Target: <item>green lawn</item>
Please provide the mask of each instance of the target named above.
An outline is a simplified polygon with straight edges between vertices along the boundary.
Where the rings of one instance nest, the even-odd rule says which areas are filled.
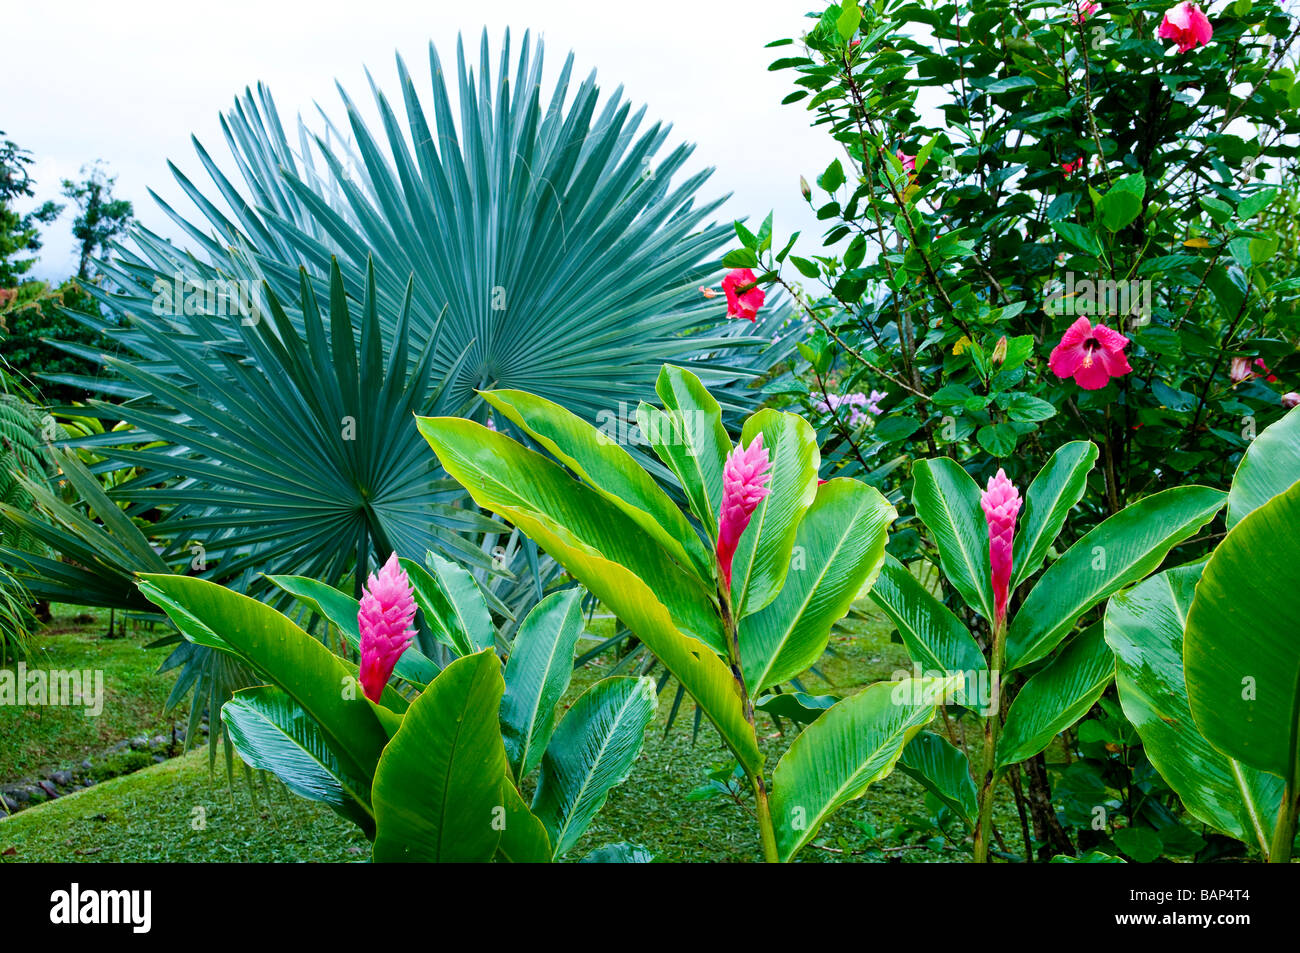
[[[321,806],[297,797],[276,783],[253,789],[239,773],[234,786],[228,786],[222,757],[210,774],[206,750],[196,750],[186,755],[28,809],[0,822],[0,862],[74,861],[129,862],[353,861],[368,858],[368,844],[355,828]]]
[[[163,708],[177,673],[156,674],[159,665],[168,653],[166,649],[145,650],[144,645],[162,636],[163,631],[130,626],[126,638],[105,638],[107,611],[90,612],[94,621],[78,623],[74,619],[88,611],[77,607],[55,605],[53,624],[32,639],[32,651],[25,661],[28,669],[102,670],[105,698],[101,714],[89,718],[84,707],[0,705],[0,783],[75,764],[123,739],[143,734],[170,734],[171,720],[163,716]],[[5,668],[15,670],[18,662],[10,657]]]
[[[113,861],[347,861],[367,858],[368,846],[356,830],[327,809],[294,796],[273,781],[254,791],[240,773],[233,787],[228,786],[222,757],[210,775],[206,751],[197,752],[29,809],[0,824],[0,859],[12,861],[74,860]],[[713,730],[705,722],[693,744],[691,705],[685,703],[671,732],[663,730],[673,698],[671,689],[661,697],[658,727],[650,731],[631,777],[611,795],[608,804],[569,858],[578,859],[605,842],[626,841],[643,845],[664,861],[743,861],[759,859],[756,830],[745,808],[728,799],[688,801],[687,794],[705,782],[709,771],[729,760]],[[906,652],[888,641],[888,625],[874,617],[850,626],[851,634],[833,637],[833,652],[819,666],[826,678],[809,677],[804,685],[812,693],[846,694],[908,666]],[[808,848],[800,857],[807,861],[841,861],[864,843],[855,821],[866,821],[885,831],[925,804],[921,787],[897,772],[836,815],[822,832],[827,849]],[[1001,803],[995,817],[1013,852],[1019,848],[1018,825],[1011,805]],[[962,858],[907,848],[894,839],[888,856],[912,862]],[[790,741],[759,716],[771,728],[764,742],[771,766]],[[576,674],[569,701],[602,673],[594,665]]]

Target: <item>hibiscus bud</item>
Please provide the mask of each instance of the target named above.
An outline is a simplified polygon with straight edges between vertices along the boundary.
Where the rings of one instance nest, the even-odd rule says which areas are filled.
[[[1000,626],[1005,622],[1012,569],[1014,533],[1017,516],[1022,504],[1019,492],[1006,476],[1004,470],[999,468],[996,475],[989,480],[986,489],[981,496],[981,507],[985,516],[989,534],[989,552],[995,603],[995,625]]]
[[[1292,409],[1300,404],[1300,393],[1294,392],[1289,392],[1281,396],[1280,400],[1283,407],[1287,409]]]
[[[1253,372],[1250,369],[1248,358],[1243,357],[1236,357],[1231,360],[1229,371],[1229,375],[1232,382],[1239,383],[1253,376]]]
[[[730,591],[732,563],[736,547],[757,506],[769,492],[768,484],[771,476],[769,451],[763,447],[763,436],[760,432],[746,449],[742,443],[730,452],[725,463],[723,477],[723,492],[716,549],[716,556],[725,589]]]
[[[812,196],[812,192],[809,184],[805,177],[801,175],[800,178],[800,191],[805,201],[811,201]]]
[[[1008,344],[1005,334],[998,340],[992,352],[991,361],[995,364],[1001,364],[1006,360]]]
[[[397,556],[394,552],[377,574],[371,574],[360,601],[358,616],[361,655],[359,679],[365,694],[371,701],[378,702],[400,656],[411,644],[415,631],[411,626],[416,610],[411,584],[406,573],[399,565]]]

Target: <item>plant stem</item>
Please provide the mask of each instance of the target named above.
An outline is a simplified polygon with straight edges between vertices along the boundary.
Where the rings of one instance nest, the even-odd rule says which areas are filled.
[[[1019,818],[1026,863],[1034,863],[1034,858],[1031,835],[1030,835],[1025,797],[1022,788],[1020,777],[1020,766],[1015,765],[1009,775]]]
[[[778,854],[768,794],[764,780],[761,773],[751,777],[754,787],[757,810],[757,817],[760,829],[760,836],[765,862],[770,863],[779,863],[780,859]]]
[[[738,638],[738,627],[733,614],[729,592],[719,580],[718,592],[721,615],[731,662],[732,674],[741,698],[743,714],[757,740],[757,733],[753,702],[748,692],[741,666],[741,659]],[[752,774],[747,767],[745,770],[755,794],[756,811],[765,863],[778,863],[780,859],[778,854],[766,783],[761,768]]]
[[[979,788],[979,808],[974,840],[974,859],[978,864],[987,862],[989,836],[996,766],[996,750],[1001,718],[1001,678],[1005,647],[1005,619],[997,619],[993,627],[993,640],[990,664],[991,711],[986,718],[982,771]]]
[[[1105,432],[1103,444],[1105,467],[1105,481],[1108,506],[1111,515],[1118,514],[1120,507],[1112,443],[1113,430],[1110,404],[1105,409]]]
[[[1289,863],[1297,829],[1297,818],[1300,813],[1300,792],[1293,783],[1289,783],[1284,787],[1283,796],[1268,857],[1268,863]]]

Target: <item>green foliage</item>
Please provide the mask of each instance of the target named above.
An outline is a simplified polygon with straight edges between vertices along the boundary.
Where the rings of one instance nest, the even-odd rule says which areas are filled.
[[[648,396],[660,365],[668,359],[697,368],[734,408],[753,407],[757,396],[747,387],[787,356],[801,327],[782,330],[789,313],[772,302],[757,325],[726,321],[724,308],[698,291],[717,280],[717,256],[731,229],[708,221],[720,202],[699,198],[709,171],[682,178],[692,147],[680,144],[660,158],[670,127],[657,123],[644,128],[645,109],[635,109],[616,92],[602,101],[594,74],[578,83],[568,56],[550,93],[542,88],[543,47],[526,35],[516,50],[507,35],[494,65],[485,32],[477,65],[459,42],[453,69],[430,47],[431,95],[422,94],[403,60],[397,63],[396,103],[376,87],[374,93],[381,129],[368,128],[352,98],[342,92],[345,131],[328,124],[319,134],[300,124],[293,146],[270,94],[263,86],[241,98],[222,120],[233,163],[244,174],[242,187],[227,179],[206,149],[195,145],[210,184],[197,184],[173,165],[176,182],[202,215],[192,222],[164,205],[188,233],[196,253],[191,256],[141,228],[106,271],[117,287],[104,298],[112,313],[130,312],[138,322],[111,335],[122,349],[157,365],[156,373],[181,387],[186,378],[153,339],[160,333],[174,335],[197,353],[197,339],[225,341],[233,355],[249,351],[236,321],[210,315],[192,289],[232,280],[267,286],[282,303],[297,299],[300,264],[322,298],[336,262],[347,287],[361,289],[373,264],[382,339],[390,350],[408,283],[412,360],[428,346],[433,351],[423,380],[430,390],[445,385],[449,404],[485,419],[475,390],[516,386],[559,402],[590,422],[625,420],[620,404]],[[301,329],[303,316],[291,310],[289,319]]]
[[[1060,447],[1029,486],[1013,544],[1013,560],[1022,558],[1018,586],[1013,572],[1009,594],[1016,607],[1001,625],[995,619],[988,525],[980,509],[981,491],[963,468],[948,457],[919,461],[914,465],[913,503],[936,548],[938,567],[970,617],[983,616],[989,624],[988,657],[976,646],[972,633],[948,604],[958,602],[919,583],[911,570],[895,560],[887,564],[872,596],[895,623],[919,671],[937,675],[960,673],[965,679],[964,705],[985,722],[980,818],[976,823],[976,858],[982,859],[980,845],[996,783],[1042,751],[1089,713],[1111,683],[1115,664],[1096,618],[1107,597],[1158,569],[1167,555],[1217,515],[1228,495],[1207,487],[1185,486],[1162,491],[1125,507],[1065,548],[1040,576],[1035,572],[1065,528],[1097,457],[1096,447],[1075,442]],[[941,778],[931,778],[929,787],[944,788]],[[1082,622],[1088,627],[1071,638]]]
[[[690,522],[670,517],[647,529],[646,517],[671,505],[627,451],[554,403],[514,392],[485,392],[485,398],[570,469],[498,432],[459,418],[422,418],[418,425],[448,473],[463,484],[478,504],[517,525],[605,604],[681,683],[729,747],[755,792],[760,838],[767,860],[789,860],[814,837],[828,815],[891,771],[908,741],[932,716],[959,679],[919,679],[896,686],[878,685],[835,704],[808,724],[776,768],[770,792],[754,720],[754,699],[761,689],[797,676],[825,651],[832,627],[883,562],[886,530],[896,513],[878,492],[851,479],[816,484],[820,457],[806,422],[793,415],[761,411],[743,424],[742,439],[751,440],[762,430],[775,478],[766,505],[756,509],[738,544],[731,588],[723,587],[717,563],[700,564],[693,554],[713,547],[723,493],[723,467],[730,445],[718,402],[689,370],[665,365],[658,380],[663,409],[643,404],[636,415],[660,459],[679,478],[702,537]]]
[[[81,169],[82,181],[63,180],[63,194],[73,201],[78,211],[73,223],[73,234],[79,243],[79,260],[77,278],[85,282],[90,276],[92,258],[97,256],[107,259],[111,242],[129,228],[133,221],[133,205],[129,200],[113,198],[112,193],[117,177],[108,175],[101,163],[97,162],[90,167]]]
[[[38,387],[47,402],[85,402],[101,384],[98,364],[86,357],[86,349],[104,345],[105,341],[100,333],[68,313],[95,313],[99,306],[74,278],[55,287],[36,281],[27,281],[16,288],[13,298],[6,303],[0,302],[0,330],[4,359],[14,374]],[[51,381],[48,377],[59,377],[59,382]]]
[[[1183,658],[1184,624],[1203,566],[1191,565],[1168,570],[1113,598],[1106,611],[1106,640],[1115,653],[1117,691],[1125,714],[1140,736],[1145,753],[1191,814],[1211,827],[1267,853],[1281,798],[1282,781],[1218,752],[1198,729],[1189,705]]]
[[[826,4],[798,38],[774,41],[781,57],[771,65],[794,83],[786,103],[800,103],[842,151],[803,193],[827,229],[822,248],[736,231],[763,284],[790,289],[816,330],[801,347],[800,380],[783,391],[810,411],[833,468],[890,488],[905,473],[899,462],[941,452],[962,461],[981,482],[1000,465],[1019,483],[1044,465],[1051,449],[1083,436],[1097,440],[1104,460],[1074,522],[1088,527],[1152,491],[1187,482],[1221,486],[1255,433],[1281,414],[1280,396],[1299,382],[1295,202],[1291,182],[1300,150],[1300,87],[1295,86],[1295,18],[1274,1],[1239,4],[1213,13],[1213,40],[1181,54],[1155,35],[1168,4],[1154,0],[1103,7],[1079,21],[1071,4],[1025,7],[1001,0],[970,9],[893,0],[881,4]],[[1048,370],[1048,356],[1066,328],[1082,315],[1125,334],[1131,371],[1091,391]],[[847,402],[871,392],[872,404]]]
[[[33,161],[31,154],[10,140],[4,139],[0,144],[0,292],[12,289],[35,264],[36,257],[21,258],[17,256],[38,251],[42,247],[39,226],[49,224],[62,212],[62,206],[47,201],[29,213],[19,213],[14,207],[14,202],[34,195],[34,183],[26,169]],[[5,303],[0,297],[0,306]]]
[[[1293,411],[1259,435],[1238,467],[1229,497],[1231,528],[1206,561],[1170,570],[1113,600],[1106,614],[1106,637],[1116,653],[1120,698],[1154,764],[1191,813],[1222,832],[1256,847],[1272,861],[1286,862],[1291,855],[1300,805],[1297,749],[1300,744],[1300,666],[1289,609],[1296,581],[1291,551],[1300,535],[1300,472],[1292,466],[1300,451],[1299,411]]]
[[[652,680],[610,677],[594,684],[561,720],[556,718],[582,622],[577,592],[558,593],[539,603],[518,628],[505,670],[490,647],[464,654],[440,670],[412,646],[395,672],[401,687],[385,686],[378,704],[360,694],[356,665],[337,655],[271,606],[201,579],[146,573],[139,584],[144,595],[166,612],[188,642],[247,665],[264,684],[237,692],[220,712],[230,740],[247,765],[276,774],[296,794],[328,805],[373,840],[375,861],[530,861],[562,859],[591,823],[611,789],[625,780],[656,707]],[[347,642],[355,647],[358,601],[311,579],[278,576],[273,582],[336,624]],[[521,798],[522,785],[541,763],[531,806]],[[496,635],[484,610],[488,633],[474,632],[469,643],[491,645]],[[460,605],[468,595],[440,576],[437,584]],[[420,603],[428,627],[431,603]]]

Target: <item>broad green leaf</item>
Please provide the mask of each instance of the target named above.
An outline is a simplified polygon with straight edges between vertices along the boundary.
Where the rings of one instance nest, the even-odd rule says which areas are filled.
[[[966,754],[937,733],[922,731],[916,735],[903,751],[897,765],[898,770],[917,781],[948,807],[970,827],[974,827],[978,810],[977,793]]]
[[[980,427],[976,434],[976,440],[982,448],[995,457],[1004,458],[1010,456],[1015,450],[1018,438],[1018,432],[1012,424],[1004,422]]]
[[[372,796],[377,828],[372,854],[376,862],[486,862],[493,858],[501,839],[500,820],[507,765],[497,714],[504,687],[499,660],[490,649],[453,661],[413,702],[401,726],[384,751],[375,772]]]
[[[916,512],[929,531],[939,550],[942,570],[970,607],[990,620],[994,617],[987,524],[980,506],[980,490],[975,482],[958,463],[946,457],[917,461],[913,469],[914,484],[912,498]]]
[[[825,650],[832,625],[846,614],[863,586],[880,570],[889,525],[896,517],[896,511],[876,489],[853,480],[834,479],[816,488],[816,498],[800,523],[795,538],[793,563],[780,593],[768,607],[740,621],[739,630],[742,668],[748,690],[752,693],[793,678],[815,663]]]
[[[581,863],[651,863],[654,855],[648,850],[640,846],[623,842],[619,842],[602,846],[590,852],[582,859]]]
[[[1038,422],[1049,419],[1057,414],[1056,407],[1050,402],[1025,393],[1016,393],[1011,396],[1006,405],[1008,414],[1011,420],[1021,422]]]
[[[1099,257],[1102,252],[1101,246],[1093,232],[1081,226],[1074,223],[1054,221],[1050,223],[1053,230],[1061,237],[1077,248],[1093,257]]]
[[[325,803],[345,818],[360,826],[367,836],[374,836],[374,817],[370,805],[371,778],[349,776],[319,728],[286,692],[270,686],[259,686],[237,692],[221,709],[221,718],[232,743],[244,761],[253,768],[273,773],[291,790],[304,798]]]
[[[1154,571],[1172,548],[1190,537],[1216,515],[1227,495],[1221,491],[1199,485],[1167,489],[1130,505],[1110,517],[1081,538],[1044,572],[1010,623],[1007,639],[1007,671],[1017,668],[1047,656],[1085,613],[1114,593]]]
[[[994,80],[984,87],[984,91],[989,94],[999,94],[1017,90],[1033,88],[1038,85],[1033,76],[1026,75],[1012,76]]]
[[[1134,173],[1120,178],[1102,198],[1099,207],[1102,223],[1108,231],[1117,232],[1132,223],[1142,212],[1145,189],[1145,180],[1141,173]]]
[[[613,436],[583,420],[556,403],[516,390],[483,391],[483,397],[536,440],[588,485],[630,516],[646,534],[655,539],[684,566],[692,566],[702,579],[713,579],[713,557],[677,505],[619,443],[617,431]]]
[[[987,667],[983,654],[970,632],[956,616],[912,575],[911,571],[892,556],[887,554],[880,575],[872,589],[871,597],[893,622],[913,662],[934,674],[984,671]]]
[[[857,0],[842,0],[840,13],[836,22],[837,29],[842,40],[847,42],[853,38],[857,31],[862,18],[862,14],[858,4]]]
[[[535,606],[519,627],[505,669],[505,692],[501,708],[501,724],[507,755],[515,778],[522,780],[539,764],[554,727],[556,707],[568,686],[573,669],[574,648],[583,630],[582,590],[570,589],[548,596]]]
[[[1247,514],[1215,549],[1206,565],[1187,616],[1184,655],[1189,702],[1196,724],[1211,744],[1230,757],[1294,783],[1300,751],[1300,643],[1296,622],[1296,597],[1300,590],[1300,486],[1300,482]]]
[[[599,681],[582,695],[562,720],[545,752],[533,809],[550,836],[554,858],[560,858],[576,844],[606,800],[610,791],[626,779],[641,749],[646,729],[658,704],[653,678],[612,677]]]
[[[1251,442],[1241,460],[1234,476],[1228,498],[1226,524],[1231,530],[1244,516],[1300,480],[1300,408],[1294,408],[1281,419],[1263,430]]]
[[[269,581],[290,594],[334,624],[354,651],[359,651],[360,635],[358,620],[359,605],[357,600],[324,583],[305,576],[265,576]],[[399,658],[394,670],[395,675],[423,687],[436,676],[438,669],[434,663],[411,645]]]
[[[176,620],[176,608],[219,635],[224,644],[275,686],[286,692],[318,727],[329,748],[337,754],[342,771],[352,777],[373,777],[380,754],[389,738],[356,682],[356,671],[271,606],[195,577],[144,573],[139,582],[142,593]],[[401,699],[389,688],[384,696]]]
[[[638,409],[638,422],[643,434],[660,458],[675,474],[681,483],[692,511],[704,527],[708,539],[716,539],[722,492],[722,472],[731,444],[721,420],[721,410],[716,400],[693,373],[665,363],[659,374],[656,390],[664,404],[664,412],[643,403]]]
[[[589,540],[594,539],[623,556],[626,549],[654,549],[636,535],[635,525],[592,491],[559,472],[556,465],[485,428],[453,418],[420,418],[417,423],[449,472],[465,486],[479,505],[509,518],[611,610],[674,674],[718,729],[724,741],[748,771],[760,771],[763,761],[751,726],[746,722],[733,674],[716,653],[725,649],[719,623],[715,620],[708,645],[679,629],[680,622],[640,575],[604,555]],[[628,560],[657,571],[643,556],[628,556]]]
[[[514,863],[549,863],[552,855],[549,837],[541,821],[529,810],[512,781],[507,777],[502,780],[502,805],[504,809],[500,841],[497,850],[502,859]]]
[[[417,424],[450,475],[464,485],[477,503],[512,522],[541,545],[543,541],[530,527],[543,522],[564,546],[620,564],[654,593],[655,599],[670,611],[674,624],[718,651],[725,651],[724,639],[711,592],[696,575],[678,565],[664,549],[644,534],[634,520],[591,488],[569,476],[557,463],[480,424],[454,417],[417,418]],[[564,564],[557,551],[550,554]]]
[[[423,612],[426,623],[437,639],[450,647],[460,656],[466,656],[493,645],[495,641],[495,628],[482,593],[472,575],[464,568],[448,561],[431,551],[426,554],[427,568],[408,558],[399,557],[399,563],[406,572],[411,583],[415,600]]]
[[[830,695],[812,696],[796,691],[766,694],[755,702],[755,708],[776,718],[785,718],[801,725],[809,724],[840,700],[840,696]]]
[[[1077,722],[1096,703],[1114,676],[1114,658],[1104,639],[1101,622],[1095,624],[1067,645],[1063,651],[1022,686],[1009,709],[998,744],[998,767],[1003,768],[1025,761],[1045,749],[1057,735]]]
[[[1141,863],[1150,863],[1158,859],[1164,849],[1161,839],[1154,830],[1144,827],[1126,827],[1115,831],[1113,839],[1120,850],[1134,861]]]
[[[833,706],[797,737],[775,768],[771,804],[779,858],[786,862],[815,837],[825,820],[842,805],[863,795],[871,784],[889,775],[909,741],[932,719],[946,692],[958,688],[960,677],[936,679],[925,678],[875,684]]]
[[[1012,591],[1039,569],[1051,546],[1063,527],[1070,512],[1086,492],[1088,475],[1097,460],[1098,447],[1090,441],[1074,441],[1065,444],[1056,450],[1031,483],[1025,495],[1024,509],[1019,518],[1013,552]]]
[[[1071,855],[1061,854],[1055,855],[1051,858],[1050,863],[1067,863],[1071,864],[1078,863],[1127,863],[1121,857],[1096,850],[1091,850],[1077,857]]]
[[[1184,627],[1203,568],[1200,564],[1175,568],[1159,574],[1110,599],[1105,616],[1105,637],[1115,655],[1118,696],[1124,713],[1140,735],[1146,756],[1193,816],[1212,827],[1267,852],[1281,798],[1282,780],[1236,761],[1214,748],[1194,724],[1183,669]]]
[[[733,559],[731,596],[737,620],[765,608],[776,598],[786,580],[798,527],[817,494],[820,456],[816,433],[806,421],[794,414],[765,409],[750,417],[745,423],[741,437],[742,446],[749,446],[760,432],[771,461],[768,495],[760,502],[740,539]]]

